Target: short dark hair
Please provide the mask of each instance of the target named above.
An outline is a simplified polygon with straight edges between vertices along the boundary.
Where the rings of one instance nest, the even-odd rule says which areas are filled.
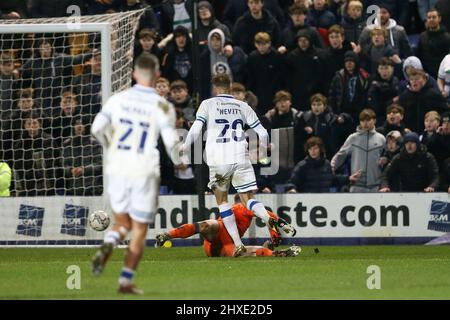
[[[430,8],[427,12],[427,14],[431,12],[437,12],[437,13],[439,17],[443,17],[442,16],[439,10],[435,8]]]
[[[231,80],[229,75],[227,74],[218,74],[214,76],[213,77],[211,81],[211,82],[213,86],[230,90],[231,88]]]
[[[146,39],[150,38],[154,40],[157,38],[157,35],[155,31],[149,28],[143,28],[139,33],[138,35],[139,39]]]
[[[400,114],[404,115],[404,108],[398,104],[393,104],[389,105],[386,111],[386,113],[387,115],[393,111],[393,110],[397,110]]]
[[[311,147],[318,146],[321,152],[322,157],[323,156],[326,154],[325,147],[323,141],[320,137],[310,137],[306,142],[304,146],[304,151],[305,149],[306,154],[308,154],[308,151]]]
[[[288,10],[289,14],[289,15],[300,14],[306,15],[308,11],[308,10],[305,5],[295,4],[294,2],[294,4],[290,6]]]
[[[244,85],[238,82],[234,82],[231,86],[231,91],[234,92],[244,92],[245,94],[246,89]]]
[[[276,93],[274,96],[273,102],[276,103],[283,100],[287,100],[292,101],[292,96],[290,92],[283,90],[281,90],[277,92]]]
[[[146,70],[150,70],[151,72],[155,72],[159,71],[159,62],[157,58],[152,54],[150,54],[146,52],[145,52],[138,56],[138,57],[135,62],[135,68],[137,68]]]
[[[324,104],[324,106],[327,106],[327,102],[328,102],[327,98],[322,94],[320,93],[318,93],[311,96],[310,101],[311,104],[318,101]]]
[[[174,80],[170,85],[170,90],[181,89],[188,90],[188,87],[185,81],[181,80]]]
[[[394,64],[392,60],[387,57],[384,57],[380,59],[378,63],[378,66],[389,66],[394,67]]]
[[[374,111],[372,109],[368,108],[366,108],[361,111],[359,115],[359,120],[362,121],[376,119],[376,115]]]
[[[332,25],[328,30],[328,35],[332,34],[333,33],[337,33],[342,35],[343,36],[345,35],[345,31],[343,27],[339,25],[335,24],[336,25]]]

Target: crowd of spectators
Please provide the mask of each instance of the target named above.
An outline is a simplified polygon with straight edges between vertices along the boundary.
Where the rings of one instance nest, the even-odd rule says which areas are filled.
[[[161,61],[161,75],[156,84],[157,92],[174,103],[177,113],[177,128],[189,129],[195,119],[197,104],[194,93],[196,87],[201,100],[211,97],[210,77],[219,73],[228,73],[233,80],[232,95],[252,106],[267,130],[287,130],[293,134],[293,165],[288,171],[270,178],[260,174],[264,162],[255,165],[260,192],[290,192],[419,192],[450,191],[450,33],[450,3],[444,0],[258,0],[198,1],[199,81],[194,83],[193,0],[11,0],[0,4],[0,19],[46,18],[67,16],[73,13],[66,8],[77,5],[83,15],[111,13],[146,8],[139,22],[134,49],[135,58],[142,52],[151,52]],[[30,51],[17,53],[0,47],[0,88],[1,162],[9,164],[14,173],[13,194],[23,196],[64,194],[75,195],[98,195],[102,193],[101,147],[89,135],[90,124],[101,107],[101,56],[98,48],[76,54],[58,50],[57,39],[43,37]],[[183,171],[175,170],[161,147],[163,193],[195,193],[197,185],[193,166]],[[369,11],[372,5],[378,6],[379,11]],[[83,66],[81,73],[74,70],[79,65]]]

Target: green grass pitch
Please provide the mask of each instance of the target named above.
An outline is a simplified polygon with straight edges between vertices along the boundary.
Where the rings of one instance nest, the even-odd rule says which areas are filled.
[[[135,279],[138,286],[146,291],[143,299],[352,299],[450,299],[450,246],[366,246],[338,247],[320,247],[320,253],[314,253],[314,247],[304,247],[300,255],[294,258],[206,258],[201,247],[147,248]],[[0,299],[115,299],[134,298],[117,294],[117,277],[122,265],[124,249],[116,249],[102,276],[95,278],[90,274],[90,259],[96,249],[38,248],[0,248]],[[81,272],[81,289],[69,290],[65,285],[70,274],[65,272],[70,265],[79,265]],[[381,290],[368,290],[367,279],[372,275],[367,273],[367,268],[372,265],[380,266],[381,275]]]

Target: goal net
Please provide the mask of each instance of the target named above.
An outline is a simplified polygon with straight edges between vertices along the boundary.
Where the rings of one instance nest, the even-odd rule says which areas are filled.
[[[61,202],[64,214],[58,214],[62,219],[55,224],[55,232],[61,234],[84,233],[76,228],[78,224],[85,224],[85,212],[80,215],[80,207],[73,198],[69,204],[65,203],[67,197],[102,196],[103,190],[102,147],[90,136],[90,126],[96,114],[100,111],[102,104],[111,94],[128,88],[131,84],[134,42],[139,20],[144,10],[92,16],[14,20],[1,20],[0,25],[0,162],[6,162],[12,170],[11,197],[7,199],[0,198],[0,218],[4,222],[0,234],[8,239],[18,239],[22,236],[38,236],[42,227],[45,204],[48,200],[55,204]],[[28,234],[29,224],[33,227],[30,232],[35,234]],[[5,236],[6,231],[12,235]]]

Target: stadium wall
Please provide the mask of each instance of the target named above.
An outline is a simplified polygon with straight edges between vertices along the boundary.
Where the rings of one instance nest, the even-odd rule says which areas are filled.
[[[258,199],[274,212],[293,224],[298,231],[296,237],[287,239],[286,243],[323,245],[346,244],[415,244],[424,243],[445,233],[450,231],[450,196],[444,193],[416,194],[391,194],[292,194],[258,195]],[[35,197],[31,198],[0,198],[0,246],[61,245],[96,245],[103,239],[103,232],[96,232],[86,226],[88,214],[96,210],[107,210],[104,199],[100,197]],[[148,242],[152,246],[155,234],[183,224],[205,219],[197,208],[197,196],[161,196],[154,224],[149,227]],[[257,219],[244,236],[246,243],[261,243],[268,234],[262,222]],[[213,196],[206,196],[207,216],[213,218],[218,212]],[[198,236],[193,239],[175,242],[175,245],[196,245],[201,243]]]

